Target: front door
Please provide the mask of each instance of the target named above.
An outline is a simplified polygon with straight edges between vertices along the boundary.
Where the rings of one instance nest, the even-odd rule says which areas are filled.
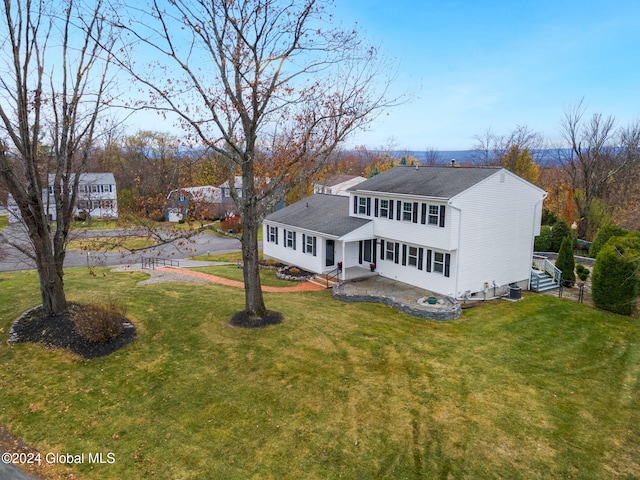
[[[334,265],[335,263],[335,244],[334,240],[328,239],[326,241],[326,259],[325,266],[329,267]]]
[[[372,263],[373,259],[373,240],[365,240],[360,242],[361,250],[360,254],[361,264],[363,263],[367,264]]]

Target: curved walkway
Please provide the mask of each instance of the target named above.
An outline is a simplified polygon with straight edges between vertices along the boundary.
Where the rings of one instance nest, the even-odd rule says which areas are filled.
[[[244,288],[244,283],[240,281],[232,280],[214,275],[180,268],[162,267],[155,270],[176,273],[192,277],[215,283],[238,288]],[[291,287],[275,287],[262,285],[262,292],[268,292],[281,293],[290,292],[317,291],[324,290],[324,288],[318,285],[313,284],[309,282],[303,282]]]

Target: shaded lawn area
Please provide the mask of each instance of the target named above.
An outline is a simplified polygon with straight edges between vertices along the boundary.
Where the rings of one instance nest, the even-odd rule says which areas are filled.
[[[0,346],[0,423],[42,452],[113,452],[116,463],[50,467],[61,478],[70,471],[82,479],[161,478],[287,479],[368,478],[640,478],[640,327],[637,320],[621,317],[548,296],[525,295],[524,301],[495,303],[465,311],[461,321],[428,323],[380,305],[340,303],[329,292],[265,294],[268,307],[285,313],[283,324],[256,330],[230,329],[226,321],[244,305],[243,291],[214,284],[166,284],[135,286],[146,274],[102,271],[94,278],[84,269],[69,269],[66,278],[69,299],[80,302],[115,293],[129,305],[129,315],[138,329],[138,340],[111,356],[85,362],[65,352],[46,350],[37,345]],[[0,328],[5,339],[12,321],[24,310],[38,303],[38,281],[34,272],[0,273]]]

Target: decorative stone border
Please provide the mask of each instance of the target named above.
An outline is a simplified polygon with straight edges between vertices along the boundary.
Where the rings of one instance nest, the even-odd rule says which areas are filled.
[[[20,343],[20,339],[15,330],[15,326],[18,325],[26,318],[30,315],[32,311],[39,309],[43,305],[38,305],[26,311],[17,319],[13,322],[10,330],[7,342],[10,344]]]
[[[341,287],[342,283],[333,286],[333,296],[337,299],[347,302],[370,302],[383,304],[413,316],[425,319],[443,321],[460,319],[462,312],[461,304],[453,301],[451,306],[446,306],[442,304],[428,305],[430,304],[424,304],[419,308],[400,302],[393,298],[384,296],[360,294],[348,294],[342,291]]]

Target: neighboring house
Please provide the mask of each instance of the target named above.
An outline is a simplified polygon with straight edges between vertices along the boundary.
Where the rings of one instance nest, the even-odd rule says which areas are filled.
[[[194,214],[199,217],[210,218],[232,215],[237,213],[237,209],[231,196],[229,182],[227,181],[219,186],[205,186],[191,187],[173,190],[168,194],[165,211],[165,221],[170,222],[178,222],[188,216],[190,207],[195,210]],[[240,197],[242,196],[242,177],[236,176],[234,181],[234,185]]]
[[[314,183],[313,192],[315,194],[320,193],[332,195],[336,195],[349,196],[348,189],[366,180],[364,177],[351,175],[336,175],[334,176],[316,183]]]
[[[503,168],[464,168],[425,166],[398,166],[360,183],[349,190],[349,197],[316,194],[267,216],[264,222],[263,256],[318,273],[334,270],[341,261],[344,271],[356,267],[369,269],[372,263],[379,275],[419,287],[432,292],[457,298],[483,294],[496,288],[503,293],[510,283],[528,289],[531,272],[534,239],[540,232],[542,205],[546,192]]]
[[[94,218],[114,219],[118,217],[117,196],[117,191],[115,179],[113,173],[80,173],[78,192],[73,212],[74,216],[87,215]],[[42,200],[47,210],[50,221],[56,221],[55,199],[53,193],[53,187],[43,188]],[[9,194],[7,207],[10,213],[10,223],[22,222],[21,214],[13,197]],[[55,178],[55,174],[49,174],[47,183],[52,184]],[[73,175],[69,180],[73,183]]]

